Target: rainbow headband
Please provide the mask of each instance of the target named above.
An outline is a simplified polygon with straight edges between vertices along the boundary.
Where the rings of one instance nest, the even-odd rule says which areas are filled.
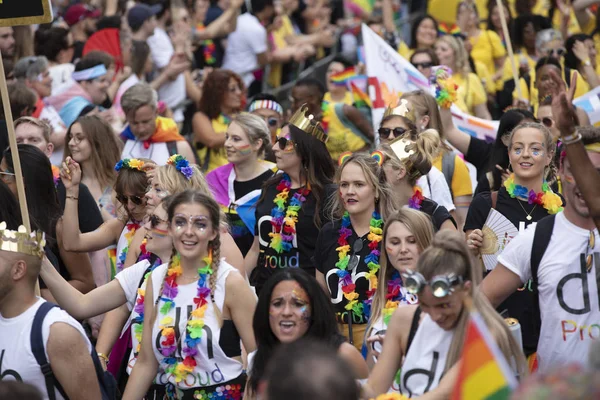
[[[129,169],[133,169],[138,170],[144,172],[143,169],[144,165],[144,161],[137,159],[131,159],[125,158],[127,159],[120,160],[115,166],[115,171],[119,172],[120,170],[124,168]]]
[[[175,167],[177,171],[181,173],[189,181],[193,175],[194,170],[190,165],[188,160],[183,156],[178,154],[174,154],[168,159],[167,164]]]
[[[98,78],[106,74],[107,74],[107,70],[104,64],[100,64],[91,68],[79,71],[73,72],[71,77],[76,81],[87,81]]]
[[[267,109],[272,110],[280,114],[281,115],[283,115],[283,110],[282,106],[278,103],[274,101],[270,100],[256,100],[251,103],[251,104],[248,109],[249,113],[259,109]]]

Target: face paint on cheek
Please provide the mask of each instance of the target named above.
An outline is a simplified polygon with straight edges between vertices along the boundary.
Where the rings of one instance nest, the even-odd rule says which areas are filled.
[[[566,182],[570,184],[574,184],[576,183],[574,177],[570,175],[565,174],[564,177]]]
[[[301,313],[301,317],[303,322],[307,323],[310,321],[311,317],[309,310],[308,312],[308,307],[305,305],[300,309]]]
[[[168,232],[169,231],[156,228],[154,228],[151,230],[153,237],[158,238],[163,238],[167,236],[168,236]],[[177,229],[179,230],[181,227],[178,226]]]
[[[248,155],[252,153],[252,148],[250,144],[246,144],[248,145],[240,146],[238,149],[238,151],[240,155]]]

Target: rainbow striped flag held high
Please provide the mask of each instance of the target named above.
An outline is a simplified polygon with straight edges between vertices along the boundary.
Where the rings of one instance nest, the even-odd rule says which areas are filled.
[[[351,85],[354,104],[354,106],[358,108],[363,107],[367,107],[372,108],[372,104],[370,99],[368,95],[359,88],[354,82],[350,82]]]
[[[353,67],[349,67],[345,69],[345,70],[330,76],[330,80],[334,85],[339,86],[346,86],[349,81],[350,80],[354,77],[356,76],[355,68]]]
[[[452,400],[506,400],[510,398],[510,394],[517,384],[514,374],[481,317],[478,313],[471,312],[466,334],[458,379],[453,393]]]

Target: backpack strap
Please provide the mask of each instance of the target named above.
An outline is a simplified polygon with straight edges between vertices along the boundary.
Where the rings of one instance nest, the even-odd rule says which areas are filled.
[[[549,245],[552,235],[556,217],[556,214],[545,217],[536,223],[530,259],[531,265],[531,270],[532,288],[534,295],[534,303],[536,330],[539,331],[541,324],[539,304],[538,275],[539,266],[546,250]]]
[[[33,354],[40,367],[45,380],[46,388],[49,400],[56,400],[55,387],[65,399],[69,399],[60,384],[56,379],[51,368],[51,366],[46,356],[42,330],[44,320],[49,311],[55,307],[58,307],[54,304],[49,302],[43,302],[36,312],[33,322],[30,335],[30,343]]]
[[[498,191],[492,191],[491,194],[491,200],[492,208],[496,209],[497,202],[498,196]]]
[[[418,329],[420,318],[421,313],[422,311],[419,305],[415,311],[411,324],[407,344],[405,355],[407,354],[410,347]]]
[[[169,156],[171,156],[178,153],[177,146],[177,141],[167,141],[166,144]]]
[[[452,190],[452,179],[454,174],[455,164],[455,156],[453,152],[448,151],[443,154],[442,159],[442,172],[444,176],[450,190],[451,195],[454,199],[454,196]]]

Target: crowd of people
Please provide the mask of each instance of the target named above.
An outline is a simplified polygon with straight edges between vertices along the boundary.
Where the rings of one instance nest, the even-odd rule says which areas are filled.
[[[54,21],[45,25],[0,27],[0,46],[14,126],[7,127],[7,115],[0,114],[0,399],[198,399],[295,400],[446,399],[461,382],[460,367],[471,314],[478,313],[518,384],[511,398],[600,398],[600,288],[600,129],[591,124],[590,110],[574,106],[572,100],[600,86],[600,0],[461,1],[339,0],[61,0],[52,2]],[[360,27],[363,22],[427,78],[432,89],[391,94],[378,121],[350,79],[364,72]],[[456,128],[451,106],[478,118],[500,120],[495,140],[488,141]],[[24,194],[17,188],[18,159],[21,165]],[[9,146],[9,131],[16,136],[17,148]],[[313,71],[326,61],[323,77]],[[18,205],[27,201],[27,219]],[[21,225],[29,219],[32,234]]]

